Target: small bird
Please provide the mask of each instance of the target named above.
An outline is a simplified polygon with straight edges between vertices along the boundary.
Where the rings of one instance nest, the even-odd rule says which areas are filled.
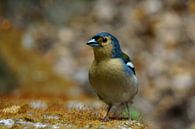
[[[109,119],[109,115],[108,115],[110,110],[114,104],[120,104],[124,105],[127,109],[128,113],[128,118],[130,119],[129,103],[130,104],[131,104],[134,97],[137,94],[138,90],[138,82],[135,71],[135,68],[131,60],[128,55],[123,52],[120,47],[119,41],[114,36],[109,33],[105,32],[101,32],[92,37],[86,44],[92,47],[93,49],[94,55],[94,59],[92,64],[89,70],[89,80],[91,85],[95,91],[98,97],[108,105],[107,113],[103,119],[104,121],[108,121]]]

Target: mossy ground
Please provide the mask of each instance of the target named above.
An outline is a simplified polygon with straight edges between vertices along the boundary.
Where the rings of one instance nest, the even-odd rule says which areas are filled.
[[[101,120],[107,111],[102,107],[94,107],[92,100],[86,99],[88,98],[83,97],[78,100],[72,100],[65,98],[67,97],[60,96],[38,95],[34,95],[24,94],[22,95],[17,95],[1,96],[0,109],[0,121],[1,119],[0,126],[2,128],[23,128],[21,127],[38,128],[121,128],[144,129],[148,129],[149,127],[141,123],[136,121],[122,120],[111,120],[107,122],[102,122]],[[84,105],[71,106],[71,102],[76,102],[80,103],[85,102],[90,103],[93,105],[88,105],[82,104]],[[1,120],[10,120],[14,123],[8,126]]]

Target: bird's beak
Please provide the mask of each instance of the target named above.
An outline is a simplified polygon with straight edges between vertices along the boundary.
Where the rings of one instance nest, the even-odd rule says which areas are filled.
[[[92,47],[99,47],[101,45],[94,39],[90,39],[86,44]]]

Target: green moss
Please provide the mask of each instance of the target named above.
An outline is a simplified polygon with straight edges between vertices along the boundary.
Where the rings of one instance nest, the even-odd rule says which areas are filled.
[[[142,121],[143,119],[143,115],[140,111],[133,107],[131,107],[129,108],[131,116],[131,120]],[[125,109],[122,113],[122,114],[126,119],[128,116],[128,111],[126,110]]]

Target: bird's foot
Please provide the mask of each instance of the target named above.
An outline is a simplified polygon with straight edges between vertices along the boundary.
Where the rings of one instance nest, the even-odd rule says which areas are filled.
[[[115,120],[127,120],[131,121],[131,118],[125,117],[110,117],[110,119]]]
[[[106,116],[102,119],[100,120],[103,122],[108,122],[110,120],[109,116]]]

